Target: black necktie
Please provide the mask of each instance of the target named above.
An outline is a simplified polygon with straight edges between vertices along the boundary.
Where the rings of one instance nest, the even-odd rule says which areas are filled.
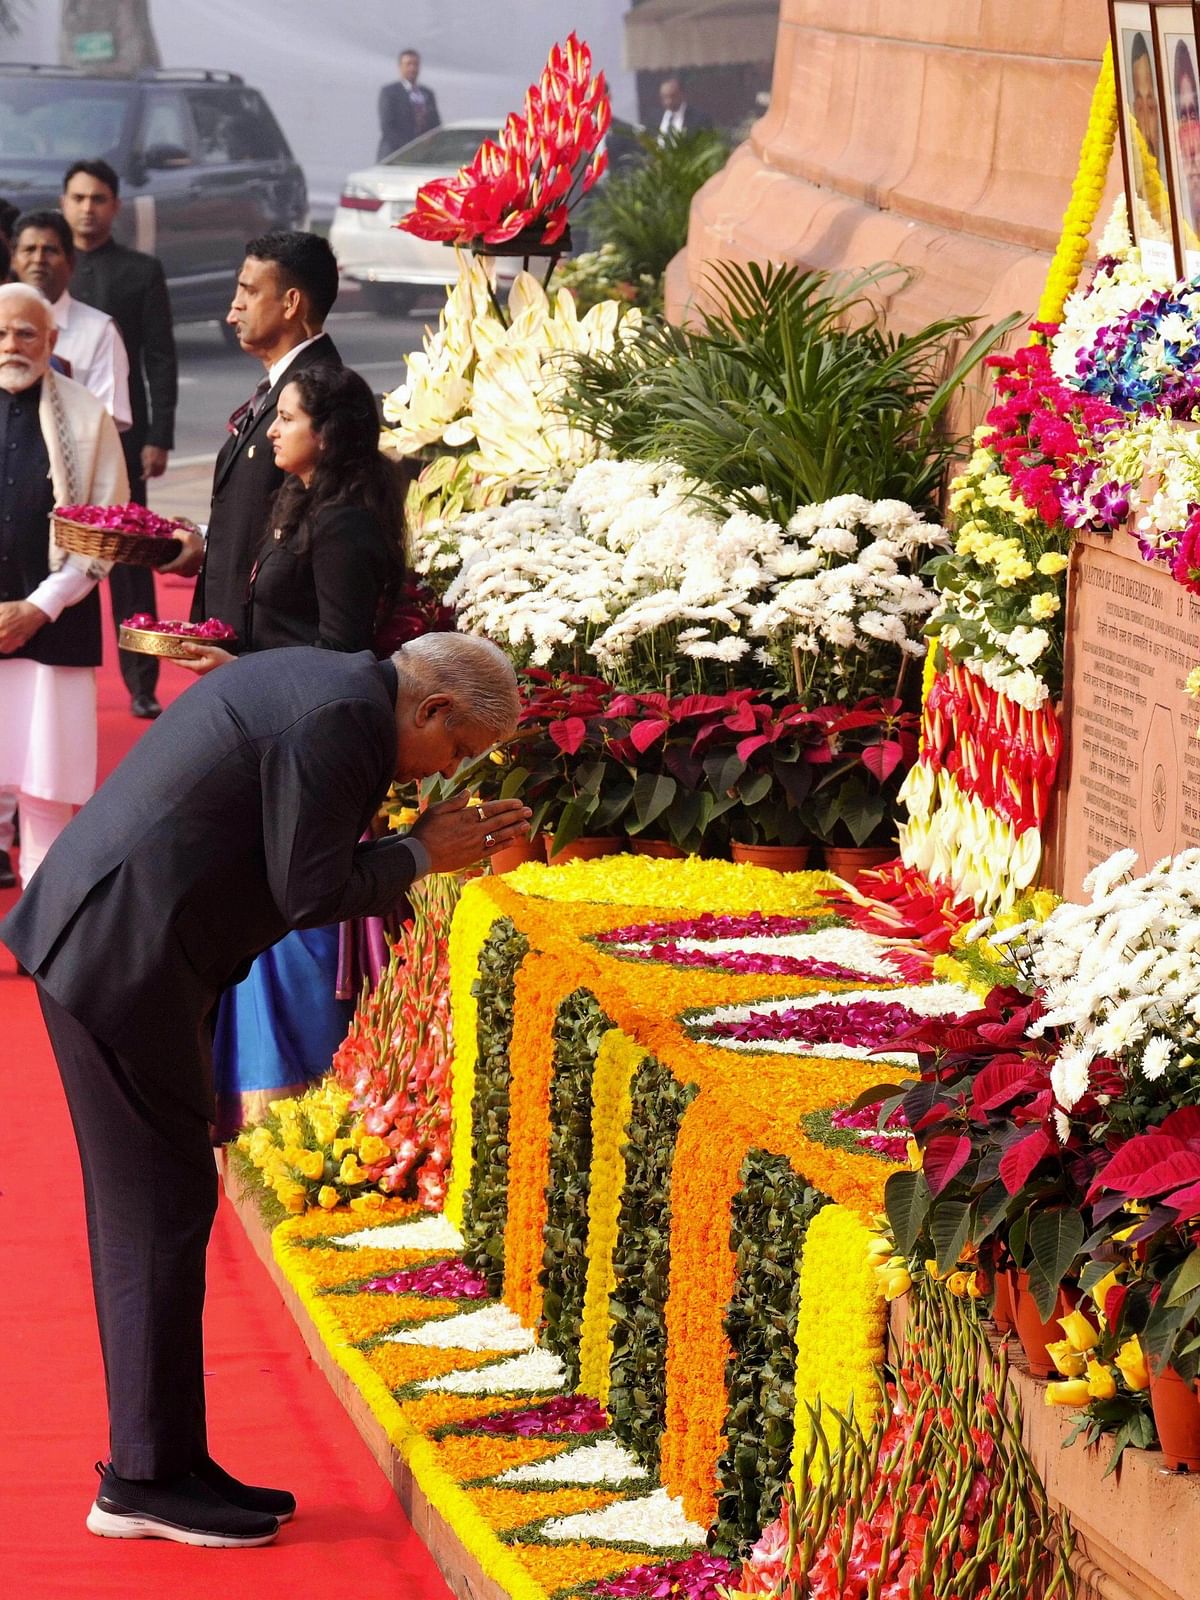
[[[269,376],[264,376],[257,385],[251,397],[238,406],[228,419],[229,433],[236,434],[248,428],[261,410],[263,401],[271,386]]]

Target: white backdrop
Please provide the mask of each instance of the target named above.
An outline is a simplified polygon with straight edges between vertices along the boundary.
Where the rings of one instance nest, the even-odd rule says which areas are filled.
[[[634,118],[634,78],[622,67],[623,0],[345,0],[152,0],[152,17],[165,65],[229,69],[264,92],[307,176],[315,215],[329,215],[346,172],[373,163],[378,137],[376,98],[382,84],[395,76],[395,59],[402,46],[421,50],[424,79],[436,93],[444,120],[480,115],[499,119],[520,106],[525,86],[540,70],[550,45],[573,28],[590,43],[612,86],[616,114]],[[0,36],[0,61],[54,61],[57,52],[58,0],[35,0],[17,39]]]

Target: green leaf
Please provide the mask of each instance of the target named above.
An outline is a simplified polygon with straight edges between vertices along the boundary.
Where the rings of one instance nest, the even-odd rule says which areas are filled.
[[[633,791],[633,805],[637,823],[637,831],[644,829],[656,820],[670,805],[675,797],[678,787],[675,779],[665,775],[648,772],[639,774],[635,781]]]
[[[948,1273],[954,1269],[970,1234],[971,1220],[971,1207],[967,1202],[945,1201],[935,1206],[929,1214],[929,1230],[934,1246],[939,1273]]]
[[[884,1198],[885,1208],[899,1252],[907,1256],[911,1253],[927,1216],[931,1197],[923,1173],[903,1171],[891,1175],[886,1182]]]
[[[1184,1262],[1166,1300],[1167,1306],[1175,1306],[1188,1297],[1196,1288],[1200,1287],[1200,1247],[1196,1247]]]
[[[573,842],[583,834],[596,805],[596,797],[580,795],[569,801],[563,810],[553,836],[553,851],[557,852]]]
[[[528,769],[517,765],[506,776],[500,788],[499,797],[503,799],[516,797],[520,794],[523,786],[529,776]]]
[[[1084,1239],[1085,1229],[1082,1217],[1079,1212],[1070,1207],[1038,1212],[1029,1225],[1029,1243],[1034,1263],[1045,1278],[1056,1290],[1074,1263]]]
[[[878,1104],[887,1098],[902,1093],[901,1085],[886,1083],[878,1083],[861,1092],[846,1108],[849,1113],[853,1113],[871,1106]]]

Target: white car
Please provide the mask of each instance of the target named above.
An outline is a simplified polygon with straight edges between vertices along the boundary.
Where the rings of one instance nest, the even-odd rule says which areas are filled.
[[[451,175],[471,161],[482,142],[495,137],[505,118],[450,122],[419,136],[374,166],[350,174],[343,187],[329,236],[343,277],[365,285],[375,309],[400,314],[407,312],[423,290],[440,288],[452,282],[457,275],[456,254],[449,246],[415,237],[394,226],[411,208],[422,184]],[[500,280],[510,280],[521,268],[520,258],[501,258],[497,264]]]

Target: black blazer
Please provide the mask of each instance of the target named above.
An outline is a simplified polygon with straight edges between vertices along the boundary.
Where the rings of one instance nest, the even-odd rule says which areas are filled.
[[[418,136],[410,94],[402,82],[398,80],[384,86],[379,95],[378,109],[381,133],[377,156],[380,161]],[[436,98],[431,90],[421,83],[420,88],[427,101],[427,114],[422,133],[440,126],[441,120]]]
[[[196,583],[191,614],[193,622],[215,617],[234,627],[240,643],[245,637],[249,577],[266,525],[271,498],[282,483],[285,475],[275,466],[273,452],[267,433],[275,417],[278,398],[290,378],[303,367],[320,363],[342,366],[341,359],[331,338],[323,334],[294,358],[276,385],[269,391],[252,425],[228,436],[216,458],[213,493],[204,560]]]
[[[268,532],[250,578],[246,633],[241,649],[251,651],[298,645],[313,645],[346,652],[372,648],[380,598],[397,563],[390,560],[388,536],[372,514],[351,504],[328,507],[318,517],[307,549],[297,549],[295,536],[281,543]]]
[[[161,263],[154,257],[111,241],[94,250],[77,252],[70,287],[73,297],[110,315],[117,324],[128,353],[130,370],[129,381],[132,426],[123,436],[127,457],[137,457],[145,443],[170,451],[174,446],[174,424],[178,393],[176,351],[168,292]]]
[[[92,1033],[124,1057],[149,1096],[174,1098],[212,1118],[210,1015],[223,988],[245,974],[251,961],[290,930],[402,909],[414,873],[413,854],[398,837],[358,843],[387,791],[396,767],[395,668],[368,655],[292,648],[249,656],[197,682],[155,722],[57,840],[0,931],[0,937],[50,994]]]

